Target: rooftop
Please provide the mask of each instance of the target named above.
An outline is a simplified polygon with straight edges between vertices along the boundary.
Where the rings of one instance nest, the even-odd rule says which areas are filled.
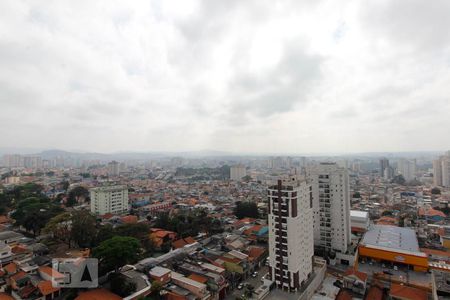
[[[414,255],[419,255],[424,256],[424,253],[420,252],[418,242],[415,231],[411,229],[407,228],[400,227],[387,225],[374,225],[366,232],[362,241],[359,245],[378,248],[384,250],[397,250],[410,253]]]

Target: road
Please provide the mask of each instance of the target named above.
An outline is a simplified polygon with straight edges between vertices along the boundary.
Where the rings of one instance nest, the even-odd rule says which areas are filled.
[[[256,289],[255,290],[261,285],[262,285],[261,278],[268,273],[268,266],[264,266],[257,270],[258,274],[258,276],[254,278],[252,277],[251,276],[241,283],[253,285],[252,286]],[[230,294],[229,293],[225,299],[226,300],[235,300],[237,296],[238,297],[242,296],[245,290],[245,287],[241,289],[242,290],[234,289]]]

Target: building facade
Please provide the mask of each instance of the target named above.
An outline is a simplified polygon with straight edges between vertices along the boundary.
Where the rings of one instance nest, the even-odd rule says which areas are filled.
[[[246,167],[242,165],[236,165],[230,167],[230,180],[238,181],[240,180],[247,175],[246,172]]]
[[[402,175],[406,181],[410,181],[416,179],[416,160],[414,159],[410,160],[401,158],[398,163],[398,173]]]
[[[119,163],[116,161],[112,161],[108,163],[108,175],[111,176],[118,176],[120,171],[119,168]]]
[[[307,175],[311,184],[313,201],[314,227],[314,241],[315,247],[328,252],[337,252],[346,253],[349,245],[351,244],[350,207],[350,195],[349,176],[347,170],[339,167],[336,163],[320,163],[309,168]]]
[[[389,160],[386,158],[381,158],[380,161],[380,166],[379,173],[380,177],[383,177],[385,173],[385,169],[388,168],[389,168]]]
[[[277,287],[290,290],[297,290],[304,286],[308,279],[311,275],[313,268],[314,242],[313,237],[313,219],[311,186],[304,178],[296,177],[292,177],[282,180],[278,180],[276,184],[269,186],[268,190],[269,212],[269,270],[270,278],[276,283]]]
[[[91,212],[99,215],[103,215],[109,213],[116,214],[120,214],[128,211],[129,203],[128,194],[128,190],[126,186],[119,185],[117,186],[109,186],[94,188],[90,189],[91,207]]]
[[[433,161],[433,184],[436,186],[450,187],[450,151],[447,151],[445,155],[441,156],[436,160]]]

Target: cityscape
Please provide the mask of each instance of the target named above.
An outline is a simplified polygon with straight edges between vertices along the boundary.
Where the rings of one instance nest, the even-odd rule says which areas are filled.
[[[0,2],[0,300],[442,300],[450,298],[450,30],[450,0],[423,1],[235,0],[36,1],[6,0]]]

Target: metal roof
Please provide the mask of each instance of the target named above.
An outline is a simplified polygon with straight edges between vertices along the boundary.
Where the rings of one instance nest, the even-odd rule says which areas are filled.
[[[371,246],[380,248],[384,248],[387,250],[394,250],[406,252],[409,252],[416,255],[421,255],[415,231],[409,228],[398,227],[394,226],[386,225],[374,225],[365,234],[361,244],[365,246]]]

